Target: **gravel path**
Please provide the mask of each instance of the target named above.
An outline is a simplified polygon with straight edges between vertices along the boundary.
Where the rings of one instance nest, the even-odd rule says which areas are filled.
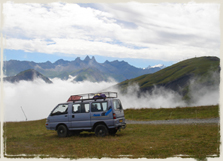
[[[128,124],[198,124],[207,123],[209,124],[213,123],[217,124],[215,123],[219,124],[220,123],[220,119],[218,118],[212,118],[210,119],[181,119],[167,120],[163,120],[147,121],[140,121],[126,120],[125,122]]]

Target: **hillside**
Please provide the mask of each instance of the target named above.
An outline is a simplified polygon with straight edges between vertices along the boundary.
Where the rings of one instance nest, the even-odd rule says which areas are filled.
[[[8,77],[4,78],[4,81],[7,81],[13,83],[18,82],[22,80],[28,81],[32,81],[36,78],[40,78],[41,79],[47,83],[52,83],[52,81],[48,80],[50,79],[44,76],[40,73],[33,69],[30,69],[22,72],[21,72],[15,76]]]
[[[93,56],[91,59],[88,55],[84,60],[81,60],[78,56],[75,60],[71,61],[66,61],[62,59],[56,61],[56,62],[52,63],[49,61],[43,63],[39,63],[27,61],[22,61],[14,60],[4,61],[4,67],[3,65],[4,75],[9,76],[14,76],[20,72],[30,69],[34,69],[39,72],[48,77],[51,78],[57,77],[65,80],[69,78],[69,75],[74,76],[80,77],[80,81],[81,80],[87,79],[86,74],[90,77],[93,77],[98,74],[94,73],[97,71],[100,75],[97,79],[97,81],[102,81],[106,80],[108,76],[118,82],[125,81],[123,80],[134,78],[144,74],[153,73],[161,69],[160,67],[150,68],[152,69],[147,69],[137,68],[131,65],[124,61],[117,61],[117,60],[109,62],[110,61],[106,61],[103,63],[98,63]],[[92,71],[95,71],[92,75],[89,71],[89,69],[92,69]]]
[[[190,79],[194,79],[201,84],[206,85],[211,85],[217,81],[218,84],[220,81],[220,76],[219,78],[220,70],[220,59],[216,57],[200,57],[198,58],[194,58],[185,60],[168,67],[165,68],[155,73],[151,74],[147,74],[128,80],[122,82],[117,85],[120,88],[122,92],[126,92],[127,86],[136,83],[139,85],[140,89],[141,92],[146,91],[151,91],[154,87],[155,84],[158,87],[163,87],[176,91],[182,95],[184,96],[187,95],[188,86]],[[216,72],[217,74],[217,80],[213,80],[210,76],[211,72]]]

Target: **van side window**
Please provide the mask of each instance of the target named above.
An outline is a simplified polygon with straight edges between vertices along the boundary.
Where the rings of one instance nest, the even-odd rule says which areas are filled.
[[[85,103],[84,105],[83,103],[83,109],[85,109],[85,112],[88,113],[90,111],[89,107],[89,103]]]
[[[107,111],[107,105],[108,107],[107,102],[93,102],[91,105],[91,112],[98,112],[103,111]]]
[[[81,104],[73,104],[73,112],[76,113],[81,113]]]
[[[77,104],[73,104],[73,113],[85,113],[89,112],[89,103],[81,104],[83,103],[79,103]]]
[[[67,114],[68,104],[61,104],[57,106],[51,114],[52,115],[58,115],[63,114]]]
[[[122,110],[122,106],[120,100],[113,100],[113,106],[115,110]]]
[[[103,111],[106,111],[107,109],[107,102],[103,102],[101,103]]]

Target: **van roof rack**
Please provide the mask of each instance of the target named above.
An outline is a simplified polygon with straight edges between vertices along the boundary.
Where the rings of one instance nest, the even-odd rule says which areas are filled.
[[[113,98],[117,98],[118,94],[117,96],[117,92],[99,92],[97,93],[91,93],[81,94],[75,95],[71,95],[67,101],[68,102],[82,101],[83,102],[85,100],[95,100],[95,102],[97,98],[92,98],[96,95],[99,94],[105,94],[106,97],[104,98],[98,98],[99,99]]]

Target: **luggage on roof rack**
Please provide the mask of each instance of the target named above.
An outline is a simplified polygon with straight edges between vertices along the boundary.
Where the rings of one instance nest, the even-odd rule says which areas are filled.
[[[102,93],[97,93],[99,94],[95,94],[93,98],[94,100],[99,99],[106,99],[106,95]]]
[[[91,93],[81,94],[75,95],[71,95],[67,101],[68,102],[73,101],[73,102],[77,101],[92,100],[100,99],[113,98],[117,98],[117,92],[101,92],[99,93]]]
[[[67,101],[67,102],[72,101],[76,101],[81,99],[79,98],[83,97],[78,95],[73,95],[71,96],[70,96],[68,100]]]

